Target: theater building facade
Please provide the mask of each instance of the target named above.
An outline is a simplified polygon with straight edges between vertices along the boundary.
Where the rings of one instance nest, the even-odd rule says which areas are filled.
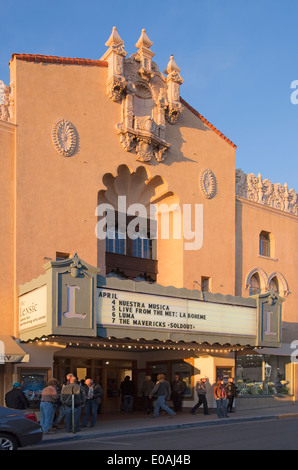
[[[88,376],[102,384],[104,391],[102,411],[117,411],[121,408],[120,384],[126,374],[131,376],[137,388],[135,407],[139,407],[141,385],[146,375],[156,376],[162,371],[170,382],[178,372],[187,385],[183,405],[187,409],[196,402],[195,383],[202,376],[208,377],[210,404],[212,386],[219,376],[236,378],[241,406],[263,406],[295,401],[298,391],[296,356],[298,329],[296,281],[297,277],[297,194],[292,188],[235,169],[236,145],[180,96],[184,79],[172,55],[163,73],[153,59],[152,43],[144,29],[135,45],[135,52],[128,56],[118,30],[114,27],[99,60],[24,54],[13,54],[9,65],[11,77],[9,86],[0,81],[1,232],[2,250],[0,331],[0,403],[15,381],[22,382],[25,392],[38,394],[49,377],[54,376],[62,382],[69,371],[81,378]]]

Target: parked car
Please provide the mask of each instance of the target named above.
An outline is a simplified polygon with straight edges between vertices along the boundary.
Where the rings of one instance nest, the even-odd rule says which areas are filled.
[[[32,445],[41,441],[43,436],[42,428],[37,421],[35,413],[27,410],[18,410],[4,407],[0,407],[0,450],[16,450],[18,447],[22,447]]]

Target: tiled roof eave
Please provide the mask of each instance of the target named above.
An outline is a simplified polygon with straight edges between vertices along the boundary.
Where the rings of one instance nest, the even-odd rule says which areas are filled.
[[[105,61],[88,59],[80,58],[73,58],[53,56],[42,55],[28,54],[19,54],[15,53],[11,55],[13,60],[15,57],[15,59],[29,62],[44,63],[60,64],[77,65],[96,66],[101,67],[108,67],[108,63]]]
[[[237,145],[235,144],[229,139],[220,131],[213,125],[203,116],[186,102],[183,98],[180,97],[180,102],[195,115],[200,118],[205,125],[207,126],[217,134],[223,139],[230,145],[234,148],[236,149],[237,147]]]

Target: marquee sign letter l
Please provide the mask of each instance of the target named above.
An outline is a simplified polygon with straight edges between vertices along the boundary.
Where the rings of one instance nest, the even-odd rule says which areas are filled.
[[[276,330],[275,332],[271,331],[270,326],[271,320],[270,316],[274,314],[273,313],[272,311],[267,311],[266,314],[266,330],[264,331],[264,335],[271,335],[275,336],[276,334]]]
[[[67,288],[67,311],[62,314],[66,318],[80,318],[84,319],[86,318],[86,314],[77,314],[75,311],[75,291],[80,289],[80,287],[78,286],[73,286],[66,284],[65,284]]]

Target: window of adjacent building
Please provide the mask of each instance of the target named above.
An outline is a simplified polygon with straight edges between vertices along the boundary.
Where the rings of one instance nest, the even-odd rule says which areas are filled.
[[[271,256],[270,247],[270,233],[268,232],[262,231],[259,236],[259,254],[263,256],[269,257]]]
[[[293,387],[291,369],[291,363],[289,357],[284,356],[266,355],[258,354],[254,351],[248,352],[236,353],[236,375],[235,380],[238,391],[238,395],[254,395],[258,396],[269,395],[287,395],[293,393]]]

